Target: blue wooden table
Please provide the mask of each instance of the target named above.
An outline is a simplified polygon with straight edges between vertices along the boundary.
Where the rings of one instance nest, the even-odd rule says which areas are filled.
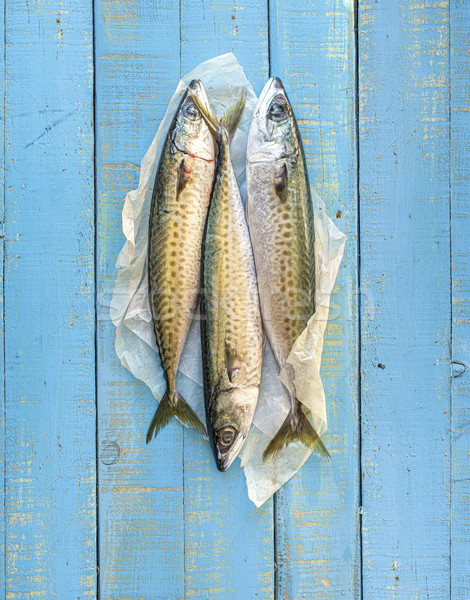
[[[0,597],[10,600],[181,600],[337,600],[470,600],[470,101],[470,2],[466,0],[303,0],[111,0],[7,0],[1,16],[4,42],[2,57],[3,243],[2,393],[0,463],[4,470],[2,543],[4,552]],[[180,77],[204,59],[233,50],[259,94],[270,73],[282,77],[297,115],[306,149],[310,178],[339,227],[348,235],[347,249],[335,290],[325,344],[322,374],[328,399],[330,464],[312,456],[299,474],[259,510],[247,499],[243,472],[235,466],[223,476],[216,471],[207,443],[175,421],[148,447],[143,439],[156,403],[147,389],[118,364],[109,310],[117,254],[122,245],[121,212],[124,194],[137,185],[140,163]]]

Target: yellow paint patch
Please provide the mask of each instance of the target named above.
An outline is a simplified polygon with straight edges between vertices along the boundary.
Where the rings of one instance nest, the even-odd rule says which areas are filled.
[[[179,487],[160,487],[150,486],[128,485],[114,485],[112,488],[112,492],[119,493],[142,493],[146,492],[167,491],[173,491],[180,492],[183,490]]]

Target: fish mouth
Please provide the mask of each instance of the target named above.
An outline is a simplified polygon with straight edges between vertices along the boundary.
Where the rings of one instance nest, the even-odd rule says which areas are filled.
[[[200,79],[194,79],[189,83],[188,88],[185,95],[184,102],[188,99],[186,98],[191,95],[190,92],[198,99],[205,109],[209,111],[211,110],[208,97],[204,87]]]
[[[247,163],[251,164],[271,162],[278,160],[285,160],[295,156],[298,150],[295,145],[287,143],[287,140],[273,135],[272,127],[281,123],[272,117],[268,117],[268,112],[273,105],[282,105],[286,107],[285,120],[292,120],[292,110],[286,93],[280,78],[276,77],[271,77],[265,85],[260,95],[254,111],[247,144]]]
[[[215,144],[209,131],[207,131],[207,136],[210,140],[210,147],[203,143],[196,141],[201,137],[201,133],[206,126],[203,122],[203,118],[200,110],[197,106],[193,96],[194,96],[203,108],[209,111],[211,110],[207,94],[201,80],[197,79],[193,79],[189,84],[183,94],[177,113],[186,123],[190,127],[190,131],[195,132],[192,142],[188,143],[186,138],[182,138],[177,128],[174,128],[171,137],[172,150],[180,152],[192,158],[199,159],[208,163],[214,163],[216,154]],[[197,114],[199,118],[193,119]],[[180,116],[182,112],[184,116]]]
[[[245,438],[242,434],[238,433],[232,445],[228,449],[223,446],[218,442],[215,443],[216,457],[216,466],[219,471],[224,472],[229,468],[238,454],[243,444],[244,444]]]
[[[279,156],[275,158],[272,153],[266,152],[256,152],[251,155],[249,159],[247,159],[247,163],[251,164],[280,163],[284,162],[287,160],[295,158],[299,155],[299,150],[295,148],[290,152],[285,152]]]
[[[203,155],[192,154],[182,149],[172,140],[171,142],[174,149],[174,150],[186,155],[192,158],[198,159],[208,163],[213,163],[215,160],[215,158],[210,158],[202,156]]]
[[[247,385],[238,387],[231,387],[225,390],[218,390],[216,395],[211,400],[213,413],[209,407],[207,420],[210,425],[211,435],[211,443],[215,461],[219,471],[226,471],[239,453],[249,434],[259,394],[259,385]]]
[[[280,78],[276,77],[271,77],[267,82],[264,87],[259,97],[254,113],[255,115],[266,114],[268,106],[276,95],[282,96],[287,99],[286,93]]]
[[[196,92],[201,90],[202,89],[202,83],[200,79],[192,79],[188,86],[192,91]]]

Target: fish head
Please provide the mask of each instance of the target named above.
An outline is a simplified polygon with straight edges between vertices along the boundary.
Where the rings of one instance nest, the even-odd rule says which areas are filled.
[[[211,110],[206,92],[200,80],[192,80],[181,102],[177,113],[173,123],[173,127],[171,136],[173,144],[179,151],[193,157],[203,159],[207,161],[214,161],[216,154],[216,146],[212,135],[193,97],[197,98],[201,105],[209,111]]]
[[[296,121],[288,98],[280,79],[276,77],[271,77],[266,84],[260,96],[254,112],[250,128],[247,147],[247,162],[262,162],[278,160],[289,157],[300,149],[300,138]]]
[[[213,448],[218,471],[226,471],[237,456],[243,445],[250,429],[258,396],[259,389],[256,385],[247,387],[234,387],[220,392],[212,404],[215,408],[210,413]]]

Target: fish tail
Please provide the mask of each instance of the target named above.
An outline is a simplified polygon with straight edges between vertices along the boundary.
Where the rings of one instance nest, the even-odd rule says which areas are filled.
[[[302,411],[300,411],[300,415],[296,416],[292,410],[291,410],[283,423],[275,435],[266,448],[263,454],[263,462],[270,458],[274,458],[283,448],[295,440],[299,440],[308,447],[316,451],[325,458],[330,459],[330,454],[318,435]]]
[[[224,115],[220,120],[208,109],[203,105],[198,97],[188,88],[190,94],[193,100],[196,104],[212,134],[218,140],[220,136],[219,128],[224,127],[227,131],[229,141],[231,140],[237,128],[244,110],[246,101],[246,91],[243,90],[235,103],[229,107]]]
[[[234,135],[243,113],[245,107],[246,99],[246,92],[247,91],[243,90],[237,100],[233,105],[229,107],[224,115],[221,120],[222,125],[226,128],[230,141]]]
[[[160,402],[149,427],[146,438],[148,444],[170,420],[173,416],[177,416],[183,424],[196,429],[205,436],[207,436],[205,427],[194,411],[179,393],[176,390],[171,394],[167,391]]]

